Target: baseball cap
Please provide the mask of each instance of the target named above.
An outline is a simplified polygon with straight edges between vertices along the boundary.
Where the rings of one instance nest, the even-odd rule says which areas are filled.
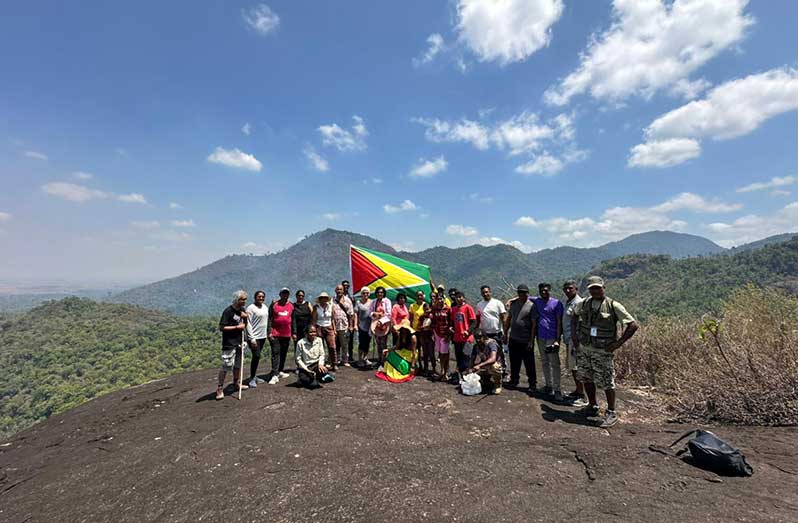
[[[284,287],[280,290],[280,294],[286,292],[290,294],[290,289],[286,287]]]
[[[517,286],[517,292],[524,292],[529,293],[529,289],[527,285],[525,284],[521,284]]]
[[[605,286],[604,282],[602,278],[598,276],[589,276],[587,279],[587,288],[588,288],[596,286],[603,287]]]

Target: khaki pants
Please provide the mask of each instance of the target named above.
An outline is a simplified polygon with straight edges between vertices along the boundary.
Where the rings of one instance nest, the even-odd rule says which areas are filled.
[[[566,342],[567,364],[567,369],[570,371],[576,371],[578,367],[578,349],[570,342]]]
[[[546,353],[545,347],[552,345],[555,340],[549,339],[537,338],[537,343],[545,382],[545,386],[551,388],[553,392],[558,392],[562,389],[560,387],[561,373],[561,366],[559,350],[552,353]]]

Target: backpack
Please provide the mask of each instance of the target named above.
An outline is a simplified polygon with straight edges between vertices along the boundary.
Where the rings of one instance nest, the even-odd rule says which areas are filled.
[[[693,463],[700,468],[711,471],[723,476],[742,476],[747,477],[753,475],[753,469],[747,462],[741,451],[716,436],[711,432],[698,429],[685,433],[669,446],[673,447],[687,437],[695,434],[695,437],[687,441],[687,447],[677,452],[675,456],[680,456],[689,450]]]

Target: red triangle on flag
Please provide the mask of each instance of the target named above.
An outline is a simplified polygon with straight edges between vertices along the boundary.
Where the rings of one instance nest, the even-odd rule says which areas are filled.
[[[367,286],[376,281],[386,276],[386,273],[380,268],[370,261],[354,248],[351,251],[352,284],[355,292],[359,292],[360,288]]]

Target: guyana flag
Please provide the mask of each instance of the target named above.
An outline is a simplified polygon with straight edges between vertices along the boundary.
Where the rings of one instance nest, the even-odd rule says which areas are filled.
[[[376,287],[381,286],[385,288],[387,297],[392,301],[396,300],[396,295],[400,292],[405,292],[411,301],[418,290],[422,290],[429,300],[431,289],[431,278],[429,266],[408,261],[392,255],[356,246],[350,245],[350,260],[352,280],[352,291],[357,294],[363,286],[369,286],[373,298]]]

